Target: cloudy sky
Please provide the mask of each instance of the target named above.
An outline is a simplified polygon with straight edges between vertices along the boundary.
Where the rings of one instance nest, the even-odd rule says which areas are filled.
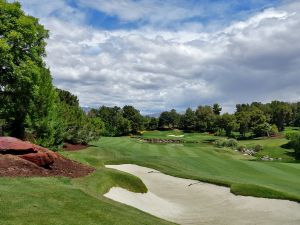
[[[300,1],[274,0],[123,0],[21,0],[24,9],[27,13],[39,18],[41,23],[50,31],[50,37],[48,41],[46,61],[52,72],[55,85],[78,95],[81,105],[93,107],[132,104],[144,113],[159,112],[163,110],[174,108],[180,111],[188,107],[207,104],[220,103],[225,111],[233,111],[236,103],[256,101],[266,102],[275,99],[290,101],[300,101]]]

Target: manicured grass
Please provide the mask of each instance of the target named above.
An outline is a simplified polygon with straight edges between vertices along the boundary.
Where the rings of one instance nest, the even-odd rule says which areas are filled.
[[[220,138],[222,137],[219,137],[212,135],[214,134],[202,133],[184,133],[183,131],[177,130],[171,130],[169,131],[152,131],[144,132],[142,136],[146,138],[152,138],[167,139],[182,140],[185,142],[211,142]],[[176,136],[185,135],[182,137],[176,137]],[[171,136],[174,135],[176,135],[175,136]]]
[[[255,146],[256,145],[260,145],[263,147],[262,151],[261,151],[256,154],[256,157],[260,158],[267,155],[272,158],[282,158],[283,161],[294,161],[293,153],[294,151],[293,149],[289,149],[284,146],[288,143],[288,140],[284,138],[257,138],[259,139],[251,140],[239,141],[239,145],[245,145],[245,146],[250,148]]]
[[[110,200],[102,196],[111,186],[119,186],[135,192],[146,192],[146,188],[142,182],[136,177],[110,169],[100,168],[94,173],[86,177],[72,180],[65,178],[0,178],[0,225],[26,225],[30,224],[39,225],[89,225],[134,224],[138,225],[143,224],[172,224],[162,220],[133,208]]]
[[[227,186],[234,184],[248,184],[251,191],[245,191],[252,195],[256,192],[259,197],[269,197],[271,196],[260,191],[256,191],[256,187],[278,193],[278,198],[291,199],[295,201],[300,201],[300,181],[299,177],[300,173],[300,163],[293,163],[252,161],[246,160],[251,158],[229,149],[220,149],[216,148],[211,144],[206,142],[208,135],[205,134],[202,138],[203,142],[199,144],[197,143],[171,144],[155,144],[145,143],[138,140],[126,137],[116,138],[103,138],[98,142],[94,143],[95,146],[85,151],[77,152],[70,152],[64,153],[69,157],[100,168],[105,164],[113,164],[132,163],[156,169],[170,175],[209,182]],[[200,139],[201,134],[195,134]],[[237,192],[238,187],[234,189]]]
[[[210,142],[217,137],[206,134],[188,133],[182,139],[195,141],[200,143],[168,144],[152,144],[128,137],[108,138],[102,138],[98,141],[93,143],[93,147],[77,152],[60,152],[65,156],[97,168],[96,172],[88,176],[71,180],[67,178],[0,178],[0,225],[51,224],[55,225],[66,224],[89,224],[171,224],[167,222],[128,206],[110,200],[102,196],[113,186],[119,186],[134,192],[146,192],[146,187],[136,176],[103,167],[107,164],[114,164],[131,163],[156,169],[173,176],[194,179],[231,187],[231,191],[236,194],[300,201],[300,163],[248,161],[252,158],[226,148],[217,148]],[[259,143],[263,145],[266,151],[281,151],[281,145],[285,143],[286,139],[262,139],[243,142],[247,145]],[[162,132],[155,131],[143,134],[148,137],[169,138],[170,131]],[[175,135],[183,135],[178,130]]]
[[[260,186],[249,184],[232,184],[231,187],[230,191],[235,194],[237,195],[250,196],[260,197],[263,196],[267,198],[282,199],[297,199],[297,197],[295,196],[289,196],[286,194],[269,188],[265,188]]]

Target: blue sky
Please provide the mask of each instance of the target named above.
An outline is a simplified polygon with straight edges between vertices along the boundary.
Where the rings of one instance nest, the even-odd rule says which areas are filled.
[[[111,30],[120,29],[126,29],[130,30],[137,29],[144,26],[155,26],[159,28],[177,30],[183,25],[189,23],[197,23],[203,25],[206,29],[210,29],[210,24],[224,26],[228,25],[233,21],[241,20],[267,8],[276,7],[282,3],[282,0],[193,0],[119,0],[121,1],[113,0],[64,0],[64,6],[84,14],[84,19],[80,21],[95,28]],[[26,10],[30,13],[37,10],[45,4],[52,4],[51,1],[43,0],[38,3],[34,0],[21,0]],[[60,8],[55,8],[47,16],[65,19],[64,10]],[[163,19],[163,15],[174,14],[181,9],[184,14],[177,17]],[[169,8],[171,11],[164,10]],[[155,19],[156,15],[159,19]],[[138,12],[132,13],[136,10]],[[136,14],[132,16],[130,14]]]
[[[50,31],[45,61],[50,68],[56,85],[78,95],[82,106],[97,107],[101,105],[133,105],[145,113],[158,112],[173,108],[183,112],[184,108],[207,104],[220,103],[225,111],[233,111],[236,103],[256,101],[266,102],[275,99],[298,102],[300,94],[300,42],[300,2],[291,0],[150,0],[20,0],[26,13],[39,18],[41,23]]]
[[[69,6],[76,8],[86,13],[86,23],[96,28],[112,30],[113,29],[126,29],[133,30],[143,26],[152,25],[158,26],[161,28],[179,30],[181,25],[192,22],[201,24],[208,29],[210,24],[228,25],[233,21],[247,18],[254,13],[269,7],[275,7],[280,4],[280,0],[262,0],[258,1],[240,0],[235,1],[221,0],[215,0],[211,1],[207,0],[190,0],[156,1],[158,5],[163,5],[170,4],[182,9],[184,9],[188,11],[192,9],[199,9],[199,13],[189,16],[188,13],[182,18],[176,19],[169,21],[162,27],[160,27],[161,21],[157,21],[153,24],[148,20],[147,16],[143,17],[143,16],[133,20],[127,20],[119,17],[118,12],[108,12],[99,8],[92,7],[88,4],[80,4],[75,0],[71,0],[67,2]],[[136,3],[140,1],[132,1]]]

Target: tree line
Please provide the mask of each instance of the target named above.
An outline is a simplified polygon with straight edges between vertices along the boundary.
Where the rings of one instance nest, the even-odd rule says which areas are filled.
[[[235,130],[241,138],[246,137],[249,133],[255,136],[271,135],[283,130],[287,126],[300,126],[300,103],[292,103],[277,101],[265,104],[257,102],[249,104],[238,104],[234,113],[227,113],[221,114],[222,109],[219,104],[200,106],[196,109],[187,108],[184,113],[179,113],[174,109],[161,113],[159,118],[150,117],[141,115],[140,111],[129,105],[122,107],[112,107],[102,106],[98,109],[92,109],[87,115],[81,108],[77,97],[69,92],[55,87],[52,82],[52,76],[44,61],[46,41],[49,32],[39,23],[38,19],[27,15],[23,12],[19,3],[8,3],[4,0],[0,0],[0,135],[8,135],[28,140],[46,147],[60,146],[65,142],[75,143],[87,143],[100,137],[100,135],[107,136],[118,136],[138,133],[143,130],[170,129],[181,129],[188,132],[208,132],[220,135],[233,136]],[[294,135],[290,137],[294,146],[300,146],[300,136]]]
[[[52,83],[52,77],[49,70],[44,62],[46,41],[48,37],[48,33],[36,18],[27,15],[23,12],[19,3],[8,3],[4,0],[0,0],[0,135],[8,135],[28,140],[47,147],[60,146],[63,142],[80,143],[87,143],[100,135],[103,124],[101,120],[97,118],[90,118],[83,112],[79,105],[77,97],[66,91],[55,88]]]
[[[253,136],[270,136],[284,130],[285,126],[300,126],[300,103],[291,103],[279,101],[274,101],[265,104],[257,102],[249,104],[237,104],[235,112],[231,114],[227,113],[221,114],[222,109],[219,104],[199,106],[194,110],[191,108],[187,108],[184,113],[179,113],[174,109],[162,112],[158,118],[141,115],[139,110],[133,107],[128,105],[121,108],[116,106],[112,107],[102,106],[98,109],[92,109],[87,115],[92,118],[99,118],[104,124],[102,135],[111,136],[118,136],[138,133],[142,130],[155,130],[178,129],[188,132],[208,132],[220,135],[231,137],[237,133],[238,137],[243,138],[250,134]]]
[[[300,103],[291,103],[279,101],[271,101],[273,102],[264,104],[259,102],[254,102],[250,104],[237,104],[235,112],[231,114],[227,113],[221,114],[222,109],[219,104],[215,104],[212,106],[204,105],[206,106],[199,106],[194,110],[189,108],[183,113],[178,113],[174,110],[162,112],[158,120],[157,129],[181,129],[190,132],[194,131],[201,132],[208,132],[218,134],[223,134],[229,137],[232,137],[234,131],[239,133],[240,137],[245,137],[248,132],[256,136],[269,136],[284,130],[285,126],[300,126]]]

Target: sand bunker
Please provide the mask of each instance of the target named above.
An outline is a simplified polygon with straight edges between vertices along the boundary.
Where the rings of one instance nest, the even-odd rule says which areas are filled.
[[[273,225],[300,225],[300,204],[291,201],[239,196],[233,195],[228,188],[201,182],[169,176],[152,169],[130,164],[122,165],[111,165],[107,167],[130,173],[138,177],[144,182],[148,189],[146,194],[133,193],[121,188],[113,187],[105,196],[116,201],[129,205],[156,216],[180,224],[194,224],[235,225],[252,225],[256,224]],[[192,182],[197,184],[189,186]]]
[[[170,137],[179,137],[180,138],[185,136],[183,135],[167,135]]]

